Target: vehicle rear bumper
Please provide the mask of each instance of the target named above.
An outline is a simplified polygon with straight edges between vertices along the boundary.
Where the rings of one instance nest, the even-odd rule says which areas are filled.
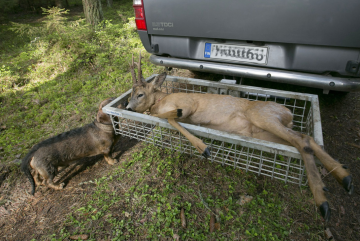
[[[285,83],[322,89],[349,92],[355,92],[360,91],[360,78],[334,77],[321,75],[275,69],[242,65],[228,64],[212,62],[200,61],[185,59],[167,57],[152,55],[149,60],[154,64],[162,66],[179,68],[212,73],[250,78],[282,83]]]

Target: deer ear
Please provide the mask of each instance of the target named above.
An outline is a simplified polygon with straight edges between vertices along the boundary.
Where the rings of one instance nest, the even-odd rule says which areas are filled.
[[[153,87],[156,88],[160,87],[162,83],[163,83],[166,78],[167,74],[166,72],[162,72],[164,73],[157,75],[159,76],[156,76],[154,80],[151,82]]]

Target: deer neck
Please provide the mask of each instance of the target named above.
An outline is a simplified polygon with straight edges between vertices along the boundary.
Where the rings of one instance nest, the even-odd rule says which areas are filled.
[[[168,94],[165,93],[160,91],[156,91],[154,95],[155,95],[154,103],[153,103],[154,105],[161,101],[164,97],[168,95]]]

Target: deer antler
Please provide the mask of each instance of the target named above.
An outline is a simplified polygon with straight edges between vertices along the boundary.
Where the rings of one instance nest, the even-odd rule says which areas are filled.
[[[144,83],[145,81],[144,77],[142,76],[141,63],[141,57],[142,59],[141,54],[141,50],[139,54],[138,70],[138,78],[140,82]]]
[[[135,85],[137,85],[138,84],[135,73],[134,68],[134,57],[132,54],[132,63],[128,65],[130,65],[130,70],[132,77],[134,86]]]

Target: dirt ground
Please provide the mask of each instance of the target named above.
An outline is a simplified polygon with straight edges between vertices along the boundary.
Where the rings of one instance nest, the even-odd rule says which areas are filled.
[[[11,166],[0,166],[0,183],[1,187],[0,208],[0,240],[30,240],[30,234],[36,233],[40,239],[41,235],[58,232],[65,218],[66,214],[70,212],[73,207],[86,202],[81,194],[91,194],[94,184],[90,181],[101,177],[113,168],[105,162],[102,156],[97,156],[86,160],[68,168],[62,173],[65,178],[66,188],[60,192],[44,188],[39,188],[33,197],[28,194],[30,186],[23,174],[18,171],[12,171]],[[360,93],[350,93],[346,94],[334,93],[323,95],[320,90],[312,90],[301,87],[269,83],[251,80],[244,80],[243,84],[260,86],[302,92],[319,94],[323,133],[326,151],[342,163],[348,165],[354,179],[355,187],[353,195],[348,195],[332,176],[323,171],[322,175],[325,183],[330,190],[327,196],[331,206],[332,216],[328,225],[333,235],[335,240],[360,240],[360,191],[359,187],[360,173]],[[114,156],[123,161],[134,149],[139,148],[141,143],[127,138],[122,138],[115,148]],[[194,73],[182,70],[178,71],[174,70],[171,75],[185,76],[198,78],[220,80],[222,76]],[[295,237],[291,237],[292,240],[302,240]],[[325,240],[324,234],[320,234],[321,237]]]

